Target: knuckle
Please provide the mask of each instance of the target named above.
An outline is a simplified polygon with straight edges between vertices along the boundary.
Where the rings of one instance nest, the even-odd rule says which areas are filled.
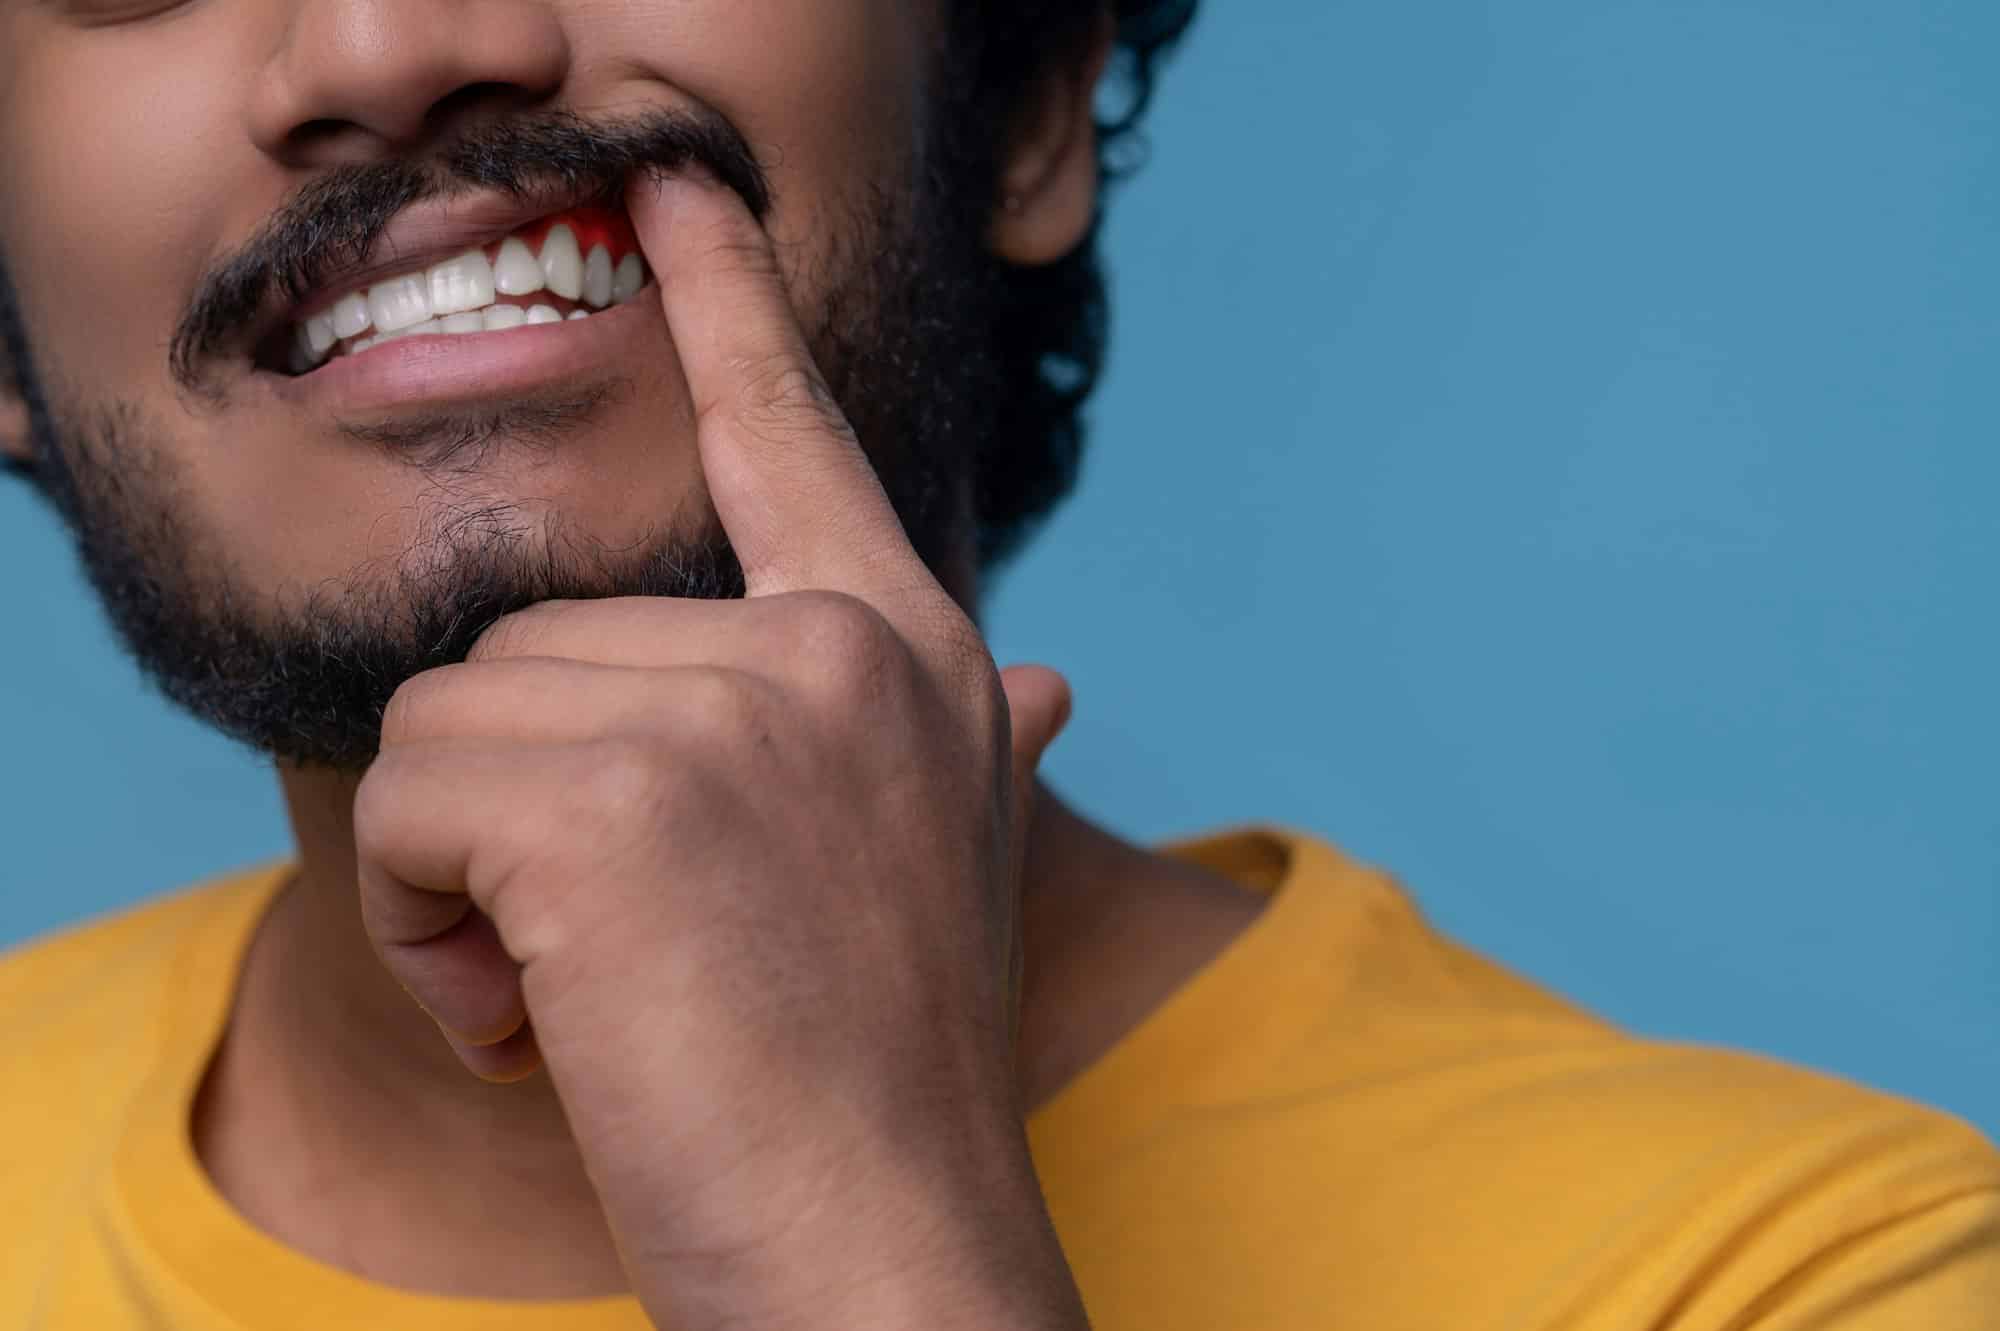
[[[776,281],[782,278],[776,252],[766,233],[745,218],[726,214],[715,219],[700,237],[699,247],[702,270],[713,269],[746,275],[754,278]]]
[[[444,709],[443,700],[453,688],[460,666],[448,665],[425,671],[408,679],[395,690],[384,710],[381,725],[380,743],[383,748],[409,742],[422,736]]]
[[[400,843],[400,814],[407,806],[406,769],[397,754],[385,753],[372,763],[357,786],[353,802],[353,828],[357,855],[363,862],[381,862],[392,854]]]
[[[884,615],[858,597],[832,592],[800,593],[802,603],[798,623],[800,661],[814,677],[825,680],[836,692],[849,695],[879,686],[892,675],[903,657],[900,640]]]
[[[844,435],[850,433],[846,419],[818,371],[788,349],[758,358],[740,361],[736,367],[739,377],[733,405],[733,417],[746,429],[761,438],[785,438],[804,432],[832,431]]]
[[[661,821],[673,804],[676,786],[673,770],[659,744],[648,735],[623,733],[595,739],[583,748],[579,778],[569,786],[569,814],[598,827],[637,827]]]
[[[562,603],[550,601],[539,603],[502,616],[484,630],[466,656],[467,661],[480,661],[538,654],[534,648],[547,637],[554,621],[564,613]]]
[[[680,685],[681,701],[699,734],[719,742],[734,743],[763,729],[767,701],[756,679],[747,672],[726,667],[711,667],[690,671]]]

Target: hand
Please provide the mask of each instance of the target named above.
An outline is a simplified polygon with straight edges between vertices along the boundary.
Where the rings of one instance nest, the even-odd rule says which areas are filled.
[[[919,559],[805,348],[768,238],[731,194],[701,177],[631,185],[632,209],[689,385],[710,495],[746,571],[750,596],[732,603],[646,598],[545,603],[496,622],[464,663],[418,675],[396,693],[354,808],[363,918],[382,961],[439,1025],[469,1070],[497,1081],[548,1068],[639,1299],[666,1326],[1084,1327],[1084,1313],[1046,1212],[1028,1153],[1012,1048],[1019,1001],[1019,865],[1035,763],[1068,717],[1067,684],[1046,669],[997,672],[980,635]]]

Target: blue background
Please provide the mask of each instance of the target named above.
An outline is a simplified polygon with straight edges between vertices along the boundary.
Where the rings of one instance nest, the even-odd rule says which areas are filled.
[[[1985,0],[1349,4],[1212,1],[1156,108],[1152,162],[1115,205],[1116,355],[1081,493],[996,589],[988,622],[1001,659],[1044,659],[1072,676],[1079,708],[1049,764],[1058,787],[1126,833],[1153,840],[1256,819],[1312,829],[1394,872],[1444,929],[1639,1030],[1767,1050],[1946,1106],[2000,1133],[2000,815],[1995,798],[2000,378],[1998,7]],[[165,709],[114,651],[53,523],[19,486],[0,489],[0,562],[12,575],[0,682],[1,942],[288,848],[274,783],[260,764]]]

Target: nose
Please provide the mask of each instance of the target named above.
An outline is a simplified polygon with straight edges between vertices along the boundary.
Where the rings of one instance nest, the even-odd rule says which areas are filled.
[[[250,108],[252,138],[268,154],[298,168],[358,163],[409,151],[449,134],[456,123],[546,101],[564,84],[572,59],[565,30],[547,0],[295,0],[291,19],[276,50],[258,74]]]

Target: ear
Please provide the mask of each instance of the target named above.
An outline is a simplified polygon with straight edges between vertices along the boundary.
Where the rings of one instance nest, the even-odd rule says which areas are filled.
[[[1017,119],[1015,133],[1003,159],[1000,194],[1002,205],[990,226],[989,247],[1001,259],[1022,266],[1042,266],[1063,259],[1081,243],[1095,217],[1099,182],[1093,99],[1115,42],[1116,24],[1107,7],[1090,36],[1072,57],[1056,60],[1033,87]]]

